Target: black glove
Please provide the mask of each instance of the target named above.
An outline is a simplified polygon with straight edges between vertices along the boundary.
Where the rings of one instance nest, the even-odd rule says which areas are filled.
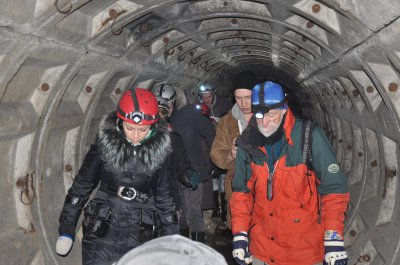
[[[199,176],[197,172],[196,171],[188,170],[187,173],[187,177],[192,188],[194,190],[198,187],[199,181]]]

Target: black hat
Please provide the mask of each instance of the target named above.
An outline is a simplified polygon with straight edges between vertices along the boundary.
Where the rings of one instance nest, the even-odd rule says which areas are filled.
[[[240,89],[247,89],[252,90],[252,89],[258,82],[257,77],[253,72],[249,71],[243,71],[239,73],[238,73],[233,80],[232,84],[232,88],[233,90]]]

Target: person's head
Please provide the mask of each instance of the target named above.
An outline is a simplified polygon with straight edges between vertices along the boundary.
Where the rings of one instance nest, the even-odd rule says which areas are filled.
[[[159,118],[157,101],[155,95],[145,89],[137,88],[133,90],[127,90],[122,96],[118,104],[117,113],[117,126],[122,123],[123,132],[128,140],[133,144],[138,144],[146,138],[151,132],[151,126],[158,122]]]
[[[215,86],[208,82],[206,82],[198,86],[198,94],[199,100],[201,103],[205,103],[207,106],[212,107],[210,106],[214,103],[215,97],[215,90],[216,92]]]
[[[153,93],[157,96],[159,96],[165,99],[169,107],[169,110],[168,117],[171,117],[175,107],[175,104],[177,96],[175,89],[173,88],[169,85],[165,83],[161,84],[159,84],[155,86],[152,90]]]
[[[133,264],[148,265],[160,264],[167,265],[185,265],[189,264],[204,265],[228,265],[225,259],[222,255],[212,248],[202,243],[194,241],[180,235],[168,235],[153,239],[131,250],[125,254],[117,261],[112,265],[135,265]]]
[[[266,137],[271,136],[280,126],[288,107],[282,87],[278,84],[270,81],[267,81],[262,83],[255,86],[252,91],[252,109],[257,122],[258,127],[261,133]]]
[[[159,114],[161,118],[166,120],[169,116],[169,112],[170,108],[168,103],[164,98],[160,96],[156,96],[157,102],[158,104]]]
[[[257,78],[255,74],[253,72],[249,71],[243,71],[238,74],[235,77],[232,83],[233,92],[234,94],[235,100],[239,108],[243,113],[244,114],[250,114],[251,112],[251,101],[252,89],[257,83]]]

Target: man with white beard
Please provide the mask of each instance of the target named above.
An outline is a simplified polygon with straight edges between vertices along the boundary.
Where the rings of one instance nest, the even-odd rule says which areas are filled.
[[[235,163],[235,172],[232,183],[233,194],[230,203],[232,217],[233,249],[233,256],[238,264],[269,265],[275,264],[280,265],[347,265],[347,255],[344,245],[344,219],[349,197],[346,177],[337,162],[329,142],[322,129],[316,126],[312,129],[301,119],[294,116],[285,99],[285,95],[281,85],[268,81],[257,85],[252,90],[252,110],[254,114],[245,130],[237,140],[237,151]],[[308,143],[310,154],[304,151],[305,143]],[[307,130],[311,142],[303,140],[306,134]]]

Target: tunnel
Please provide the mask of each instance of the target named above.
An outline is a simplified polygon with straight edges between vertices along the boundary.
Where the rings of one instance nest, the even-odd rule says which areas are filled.
[[[95,135],[101,119],[114,109],[123,92],[132,87],[150,88],[159,83],[167,82],[176,88],[182,104],[195,101],[197,84],[206,80],[217,82],[218,95],[231,96],[231,80],[239,71],[252,70],[260,80],[270,80],[282,84],[294,109],[323,128],[332,144],[339,163],[347,176],[351,199],[345,220],[345,245],[349,255],[349,264],[367,265],[400,264],[400,195],[398,186],[400,101],[400,0],[255,0],[251,1],[227,0],[25,0],[13,1],[1,0],[0,11],[0,175],[1,216],[0,221],[0,264],[31,265],[81,264],[80,245],[78,241],[67,258],[55,255],[58,220],[65,196]]]

